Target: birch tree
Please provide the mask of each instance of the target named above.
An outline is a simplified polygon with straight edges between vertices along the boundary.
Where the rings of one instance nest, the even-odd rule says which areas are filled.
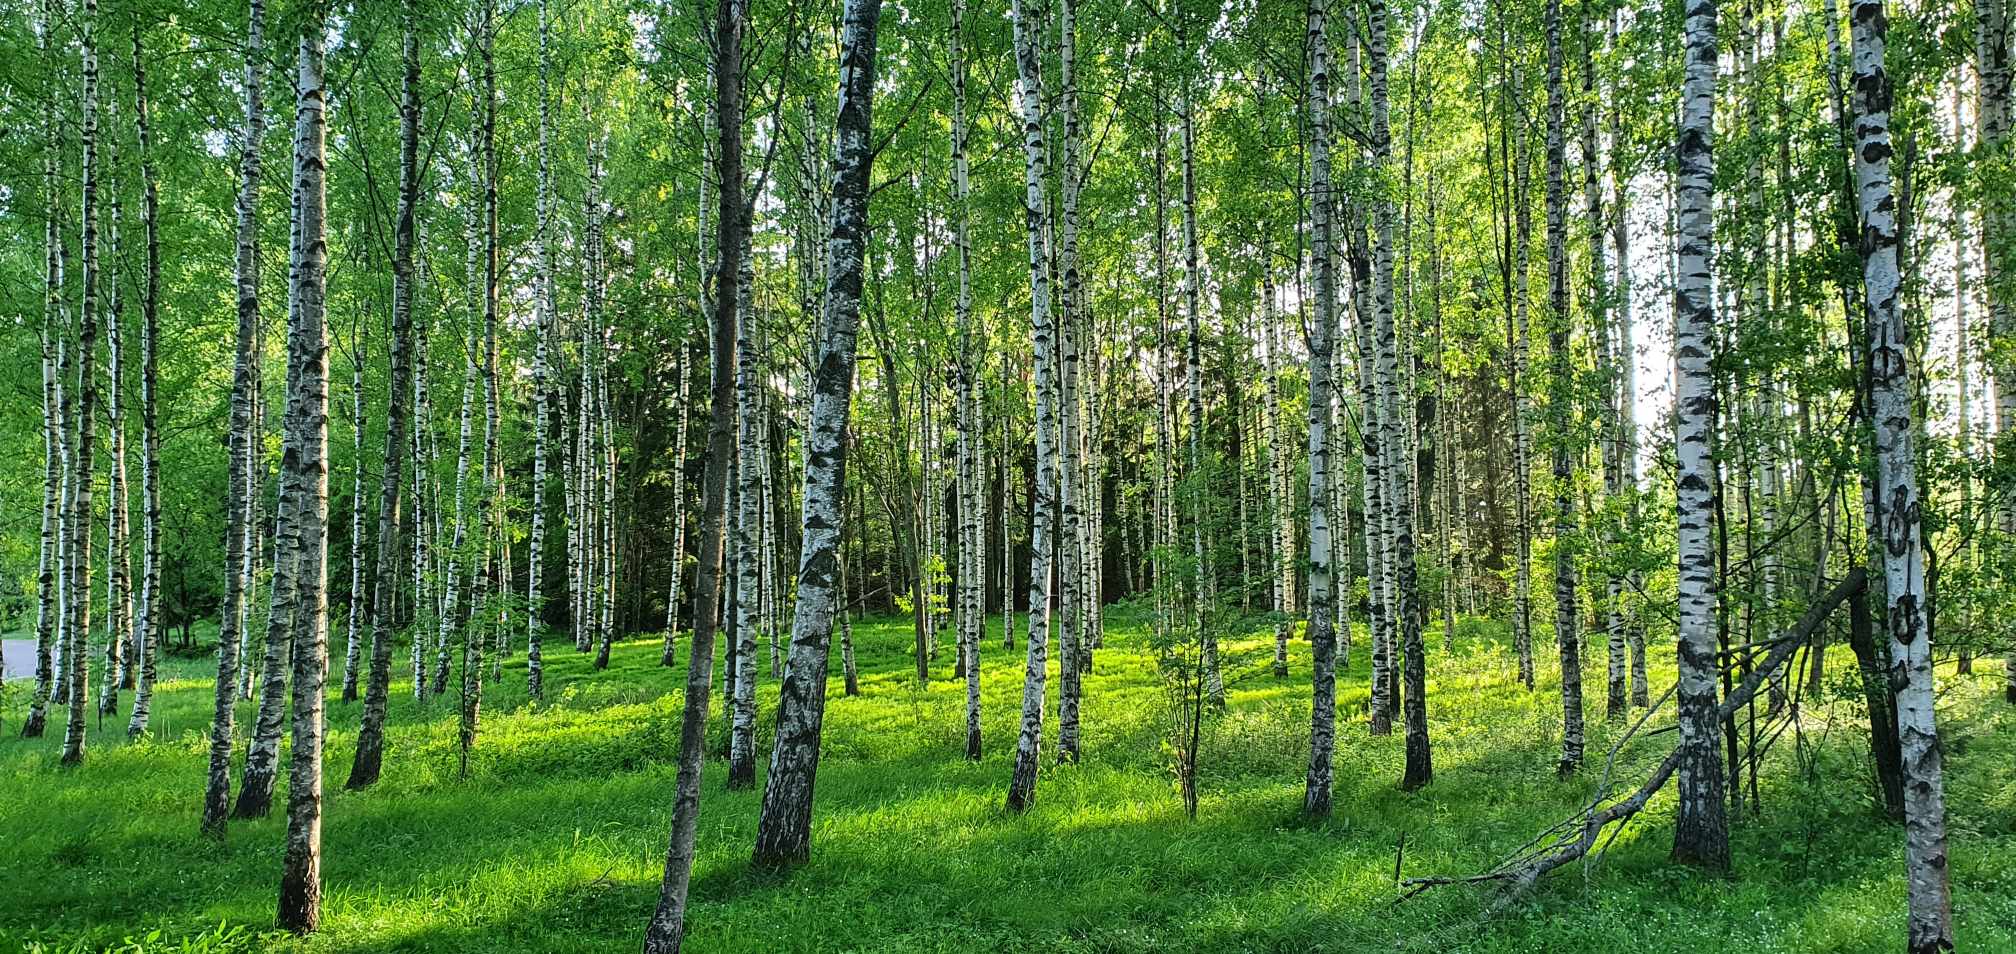
[[[548,3],[542,0],[539,4],[538,73],[538,174],[535,235],[538,246],[538,266],[532,378],[533,400],[533,467],[528,562],[527,617],[527,663],[528,695],[535,700],[543,698],[542,638],[544,626],[544,593],[541,580],[545,554],[548,421],[548,361],[549,339],[557,308],[554,270],[552,153],[551,138],[551,17]]]
[[[292,552],[288,558],[298,581],[289,593],[293,606],[274,605],[275,617],[287,610],[294,614],[292,657],[293,711],[286,839],[276,921],[280,928],[304,935],[319,929],[321,911],[322,774],[328,618],[326,584],[328,485],[327,431],[328,427],[327,335],[324,323],[326,282],[324,37],[327,5],[315,0],[308,5],[297,54],[293,232],[296,236],[290,293],[289,352],[286,427],[290,447],[283,453],[281,494],[293,516],[289,536],[275,538],[279,546]]]
[[[819,755],[835,608],[842,596],[839,549],[845,530],[846,440],[855,364],[874,153],[872,113],[880,0],[848,0],[843,13],[839,70],[841,79],[832,170],[832,190],[818,361],[814,377],[810,426],[806,433],[801,555],[789,661],[781,687],[776,735],[759,817],[754,859],[758,866],[785,866],[809,859],[813,789]]]
[[[1716,9],[1713,0],[1688,0],[1685,7],[1684,69],[1677,151],[1675,355],[1676,501],[1677,507],[1679,687],[1678,811],[1675,826],[1673,859],[1710,869],[1727,869],[1730,859],[1720,718],[1717,713],[1717,627],[1711,506],[1715,464],[1710,453],[1717,409],[1711,372],[1716,330],[1712,272],[1714,189],[1713,132],[1714,100],[1718,57]]]
[[[677,954],[683,942],[690,875],[696,852],[701,774],[704,765],[709,698],[712,682],[734,401],[733,365],[739,290],[731,278],[741,267],[742,236],[748,227],[748,209],[743,200],[742,80],[740,67],[743,34],[748,22],[748,9],[741,0],[716,0],[711,38],[711,62],[718,148],[713,172],[720,188],[714,278],[715,298],[712,316],[709,432],[703,479],[693,618],[680,729],[680,745],[667,858],[658,903],[645,931],[644,954]]]
[[[1057,360],[1057,327],[1051,308],[1049,222],[1046,187],[1047,152],[1038,43],[1039,24],[1023,0],[1011,0],[1017,74],[1016,96],[1024,151],[1024,215],[1031,289],[1031,338],[1034,355],[1036,500],[1030,534],[1031,559],[1026,662],[1019,734],[1007,799],[1008,810],[1020,813],[1033,803],[1038,772],[1045,703],[1046,665],[1051,617],[1052,550],[1059,505],[1056,471],[1058,455],[1057,406],[1047,382],[1051,380]]]
[[[1563,740],[1556,773],[1566,776],[1578,771],[1583,757],[1584,735],[1575,551],[1576,506],[1573,482],[1575,448],[1572,368],[1569,347],[1571,328],[1566,237],[1565,122],[1566,100],[1563,75],[1561,0],[1548,0],[1545,8],[1547,109],[1546,124],[1546,225],[1548,286],[1549,396],[1552,433],[1551,451],[1556,510],[1554,533],[1555,579],[1555,634],[1561,669]]]
[[[58,579],[63,575],[64,493],[66,445],[63,383],[58,354],[69,323],[64,291],[60,164],[62,136],[55,95],[49,96],[43,110],[44,272],[40,351],[42,382],[43,487],[37,569],[36,673],[21,737],[40,738],[46,731],[48,707],[53,697],[61,705],[55,665],[66,607],[61,600]],[[53,92],[57,71],[53,34],[55,14],[54,0],[43,0],[37,11],[36,29],[38,53]]]
[[[219,632],[218,667],[209,750],[209,762],[201,827],[206,836],[223,838],[230,804],[230,774],[238,683],[238,655],[244,614],[246,566],[249,561],[246,499],[249,495],[256,442],[252,427],[254,402],[258,401],[254,355],[260,322],[259,299],[258,197],[261,174],[259,147],[264,131],[262,88],[265,81],[264,0],[250,0],[243,78],[244,116],[238,147],[239,188],[237,197],[235,265],[237,329],[228,444],[230,494],[225,545],[225,596]]]
[[[394,229],[393,300],[385,442],[379,489],[376,547],[368,605],[371,634],[371,656],[365,696],[365,710],[347,788],[358,789],[374,783],[381,771],[394,630],[393,607],[397,593],[402,547],[402,490],[405,452],[409,446],[407,397],[411,387],[417,205],[420,197],[419,143],[420,103],[420,65],[417,0],[404,0],[401,7],[402,69],[399,130],[399,195]],[[416,624],[412,637],[417,645],[424,641],[427,631]]]
[[[73,361],[76,382],[75,433],[71,464],[71,522],[66,566],[68,607],[67,646],[63,668],[66,691],[67,715],[61,762],[65,766],[81,765],[85,757],[92,597],[91,562],[93,523],[94,446],[98,393],[95,359],[101,273],[99,242],[98,191],[103,173],[99,151],[100,78],[97,40],[98,0],[84,0],[78,19],[83,71],[81,142],[81,294],[78,332]]]
[[[141,323],[140,348],[142,550],[139,602],[135,618],[134,656],[137,675],[135,702],[128,725],[129,737],[138,738],[149,728],[157,672],[161,631],[161,569],[160,438],[158,404],[158,363],[160,279],[159,195],[141,31],[137,22],[132,31],[135,126],[142,190],[143,269],[140,290]]]
[[[1855,173],[1865,326],[1869,337],[1869,397],[1875,456],[1875,495],[1881,522],[1870,530],[1880,536],[1887,604],[1883,619],[1888,631],[1888,682],[1893,693],[1904,783],[1907,949],[1914,954],[1934,954],[1954,948],[1943,788],[1943,757],[1935,720],[1933,653],[1913,415],[1914,392],[1910,334],[1900,302],[1899,237],[1890,168],[1892,86],[1886,67],[1886,18],[1883,0],[1850,0]]]
[[[1307,627],[1313,655],[1311,752],[1302,809],[1315,819],[1329,817],[1332,800],[1336,694],[1334,667],[1336,640],[1329,602],[1335,597],[1331,575],[1330,505],[1331,453],[1330,449],[1332,334],[1335,328],[1336,278],[1332,228],[1330,95],[1331,65],[1326,0],[1308,0],[1306,17],[1307,93],[1306,101],[1310,162],[1311,262],[1313,266],[1315,303],[1309,338],[1308,446],[1309,496]]]

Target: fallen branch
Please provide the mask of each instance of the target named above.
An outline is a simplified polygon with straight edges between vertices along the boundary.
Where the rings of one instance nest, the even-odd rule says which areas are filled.
[[[1414,878],[1403,882],[1401,901],[1442,885],[1492,883],[1506,885],[1507,899],[1523,891],[1554,870],[1588,855],[1602,839],[1606,829],[1635,817],[1675,774],[1681,756],[1677,745],[1638,788],[1622,799],[1597,808],[1607,793],[1601,791],[1590,805],[1553,826],[1487,872],[1470,876]],[[1856,566],[1822,598],[1811,605],[1796,625],[1772,642],[1769,654],[1730,693],[1717,707],[1716,720],[1726,719],[1754,698],[1772,674],[1792,658],[1836,608],[1866,588],[1866,573]],[[1636,724],[1618,743],[1619,747],[1638,729]],[[1553,840],[1535,849],[1552,834]]]

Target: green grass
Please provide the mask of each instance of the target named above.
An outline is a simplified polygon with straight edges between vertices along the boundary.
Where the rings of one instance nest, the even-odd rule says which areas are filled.
[[[810,864],[779,877],[748,867],[760,791],[725,792],[725,764],[707,764],[690,951],[1467,951],[1895,951],[1902,943],[1901,834],[1871,815],[1859,712],[1841,700],[1807,716],[1805,772],[1787,739],[1765,767],[1761,815],[1738,818],[1734,875],[1714,878],[1668,865],[1670,793],[1625,832],[1599,868],[1568,868],[1487,921],[1488,894],[1450,887],[1395,905],[1396,845],[1405,834],[1404,876],[1477,872],[1589,798],[1614,730],[1593,720],[1590,771],[1566,783],[1553,776],[1559,708],[1550,686],[1519,690],[1501,630],[1473,623],[1450,655],[1430,634],[1430,701],[1437,779],[1425,792],[1400,792],[1401,738],[1368,736],[1363,645],[1343,679],[1335,819],[1313,826],[1297,818],[1306,753],[1307,644],[1296,643],[1292,678],[1265,674],[1270,639],[1260,631],[1230,647],[1236,677],[1228,710],[1207,727],[1199,819],[1185,820],[1160,742],[1164,703],[1139,616],[1117,610],[1086,692],[1084,765],[1045,768],[1035,808],[1019,818],[1002,810],[1024,657],[1003,652],[997,628],[984,646],[986,759],[963,762],[963,684],[951,680],[948,644],[927,690],[915,688],[904,621],[857,625],[863,696],[841,697],[836,657]],[[521,652],[486,694],[484,730],[468,779],[457,778],[453,704],[420,705],[395,681],[386,779],[366,793],[343,792],[359,707],[332,702],[324,842],[325,930],[304,942],[270,934],[285,825],[280,817],[234,825],[222,846],[196,836],[213,668],[206,659],[167,662],[152,736],[129,745],[120,719],[93,733],[83,768],[58,768],[58,739],[19,740],[20,691],[9,697],[0,749],[0,949],[573,952],[634,950],[656,898],[668,829],[682,674],[658,666],[659,643],[648,638],[618,644],[610,671],[597,673],[560,638],[549,644],[548,703],[526,703]],[[2000,665],[1988,663],[1975,678],[1947,680],[1939,716],[1946,734],[1952,871],[1958,933],[1964,951],[2016,951],[2016,715],[1999,701]],[[1636,742],[1616,770],[1627,786],[1671,743],[1670,732]],[[765,672],[760,697],[767,723],[776,688]],[[1600,660],[1591,670],[1592,716],[1600,711]]]

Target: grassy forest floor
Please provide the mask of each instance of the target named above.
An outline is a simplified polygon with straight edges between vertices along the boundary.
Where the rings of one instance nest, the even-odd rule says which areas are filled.
[[[1018,818],[1003,811],[1024,656],[1002,650],[998,617],[983,651],[986,759],[963,761],[963,683],[951,679],[952,645],[944,644],[929,689],[915,688],[906,620],[858,624],[863,696],[841,697],[836,652],[810,864],[780,878],[748,867],[761,789],[728,793],[722,761],[706,767],[689,951],[1425,951],[1505,952],[1894,951],[1903,943],[1902,835],[1873,814],[1862,715],[1844,691],[1806,718],[1802,761],[1789,736],[1766,761],[1759,814],[1736,819],[1734,875],[1714,878],[1668,865],[1671,788],[1592,871],[1566,869],[1487,921],[1488,894],[1452,886],[1395,906],[1396,846],[1405,838],[1402,876],[1476,873],[1588,800],[1615,730],[1601,721],[1601,648],[1590,654],[1590,766],[1578,779],[1554,778],[1560,706],[1552,683],[1521,691],[1502,629],[1467,623],[1450,654],[1430,632],[1429,698],[1437,777],[1424,792],[1401,793],[1402,738],[1367,735],[1364,637],[1341,689],[1336,818],[1314,827],[1297,818],[1307,747],[1308,645],[1296,642],[1290,679],[1266,673],[1272,638],[1261,628],[1229,647],[1230,708],[1206,726],[1199,818],[1185,820],[1162,743],[1168,710],[1140,614],[1116,609],[1086,692],[1084,765],[1044,768],[1035,809]],[[331,701],[323,932],[303,942],[269,934],[282,849],[284,807],[264,821],[234,824],[223,846],[197,837],[213,667],[208,658],[167,660],[151,739],[128,745],[122,716],[92,734],[87,765],[72,772],[57,767],[58,739],[18,740],[25,684],[8,686],[0,735],[0,946],[59,951],[577,952],[634,950],[657,895],[666,844],[682,674],[659,667],[656,638],[619,643],[610,670],[597,673],[560,638],[548,645],[548,703],[527,704],[521,651],[486,692],[482,734],[468,779],[457,778],[453,701],[415,704],[404,680],[394,684],[386,780],[364,793],[343,792],[359,707]],[[2001,665],[1942,684],[1953,895],[1962,950],[2016,951],[2016,712],[2000,702]],[[1671,732],[1636,739],[1616,772],[1630,787],[1672,742]],[[760,682],[764,756],[777,683]],[[1670,652],[1654,651],[1655,691],[1671,678]],[[1838,648],[1828,661],[1838,678],[1853,658]],[[1543,678],[1554,648],[1540,644]]]

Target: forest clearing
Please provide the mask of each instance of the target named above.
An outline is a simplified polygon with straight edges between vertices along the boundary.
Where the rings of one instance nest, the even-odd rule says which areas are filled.
[[[2016,941],[2016,207],[2011,0],[921,0],[0,0],[0,940],[33,951],[848,950],[2005,951]]]

